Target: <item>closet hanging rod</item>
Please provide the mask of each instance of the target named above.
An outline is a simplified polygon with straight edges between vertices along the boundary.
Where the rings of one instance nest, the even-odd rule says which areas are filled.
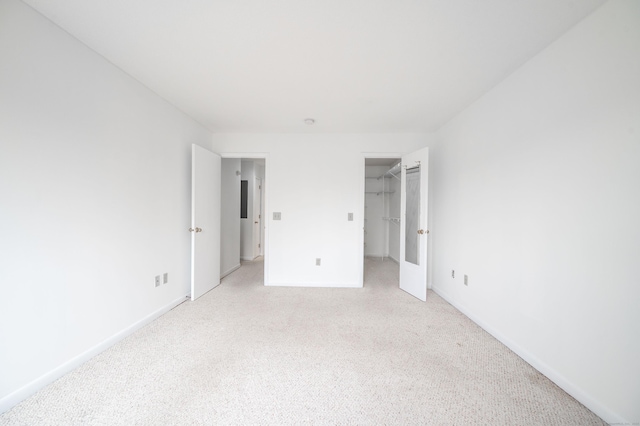
[[[399,180],[401,179],[396,175],[399,174],[401,170],[401,162],[399,162],[387,171],[377,178],[378,179],[382,179],[386,177],[393,177]]]
[[[394,191],[365,191],[365,194],[374,194],[378,195],[383,194],[391,194],[396,192]]]

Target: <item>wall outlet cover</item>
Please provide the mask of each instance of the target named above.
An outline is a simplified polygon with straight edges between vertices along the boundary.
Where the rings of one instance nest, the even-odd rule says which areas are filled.
[[[167,284],[168,282],[168,273],[164,273],[163,276],[163,284]]]
[[[281,212],[273,212],[273,220],[281,220]]]
[[[156,287],[160,286],[161,282],[161,278],[159,274],[158,276],[155,276],[155,287]]]

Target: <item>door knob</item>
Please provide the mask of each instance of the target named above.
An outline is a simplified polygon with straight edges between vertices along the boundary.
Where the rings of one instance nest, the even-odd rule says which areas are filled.
[[[195,230],[196,229],[192,228],[187,229],[190,231],[188,232],[195,232]]]
[[[198,233],[198,232],[202,232],[202,228],[197,228],[199,227],[195,228],[195,232]]]
[[[427,234],[429,234],[429,230],[426,230],[426,231],[422,229],[420,229],[416,232],[421,235],[422,235],[426,233]]]

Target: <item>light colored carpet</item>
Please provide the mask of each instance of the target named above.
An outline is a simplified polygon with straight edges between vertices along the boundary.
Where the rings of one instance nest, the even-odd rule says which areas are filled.
[[[397,266],[392,261],[365,260],[365,289],[272,288],[262,286],[262,262],[247,262],[239,270],[224,279],[223,284],[196,301],[183,304],[0,416],[1,425],[97,425],[224,424],[521,425],[604,425],[605,423],[431,291],[426,304],[397,289]]]

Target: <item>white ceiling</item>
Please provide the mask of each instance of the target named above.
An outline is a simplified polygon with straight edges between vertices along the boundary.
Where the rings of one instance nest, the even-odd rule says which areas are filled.
[[[223,0],[23,0],[136,79],[214,132],[419,132],[435,130],[598,7],[604,0]],[[302,120],[313,117],[317,124],[308,127]]]

